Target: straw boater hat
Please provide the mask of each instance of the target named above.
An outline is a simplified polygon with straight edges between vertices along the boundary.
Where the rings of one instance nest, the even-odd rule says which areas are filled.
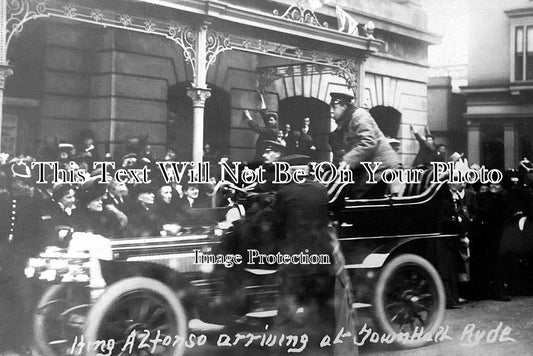
[[[464,154],[461,154],[457,152],[454,152],[451,156],[450,154],[449,161],[454,162],[458,161],[458,160],[464,156]]]

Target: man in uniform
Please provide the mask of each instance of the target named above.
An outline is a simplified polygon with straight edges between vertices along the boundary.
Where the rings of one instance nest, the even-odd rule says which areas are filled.
[[[41,219],[31,180],[31,172],[28,166],[24,162],[17,160],[7,167],[7,175],[10,181],[9,194],[0,196],[0,353],[7,350],[24,353],[28,352],[31,326],[31,310],[34,306],[32,298],[35,297],[29,282],[25,277],[24,272],[28,258],[34,256],[44,248],[43,236],[40,229]]]
[[[338,126],[336,130],[330,134],[330,145],[333,151],[335,161],[339,163],[339,167],[348,167],[354,170],[354,184],[351,184],[348,193],[351,198],[370,197],[380,197],[384,195],[386,189],[381,183],[381,174],[386,169],[394,169],[399,167],[399,159],[373,118],[367,111],[354,105],[352,96],[340,93],[331,93],[330,114]],[[374,174],[378,184],[367,184],[368,177],[360,162],[372,162],[381,163]]]

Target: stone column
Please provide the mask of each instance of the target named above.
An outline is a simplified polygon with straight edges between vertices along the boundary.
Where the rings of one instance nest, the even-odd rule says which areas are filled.
[[[204,123],[204,116],[205,102],[211,95],[210,89],[206,88],[188,88],[187,95],[192,99],[193,103],[193,139],[192,160],[196,162],[201,162],[203,157],[203,145]]]
[[[187,95],[193,100],[193,125],[192,160],[196,162],[201,162],[203,157],[204,116],[205,102],[211,95],[210,89],[207,88],[206,78],[207,76],[207,62],[206,55],[208,22],[204,22],[199,28],[197,32],[197,37],[195,45],[196,60],[195,61],[193,87],[187,89]]]
[[[504,124],[504,159],[505,169],[516,168],[518,160],[517,161],[518,151],[518,141],[517,143],[518,136],[516,132],[516,128],[514,122],[510,122]]]
[[[467,157],[470,163],[474,163],[481,164],[480,159],[481,159],[480,154],[480,125],[477,123],[473,123],[469,121],[467,124]]]
[[[3,96],[6,78],[10,76],[13,72],[7,62],[7,45],[6,41],[7,29],[7,22],[6,18],[7,12],[7,0],[0,0],[0,150],[1,148],[2,125],[3,119]]]

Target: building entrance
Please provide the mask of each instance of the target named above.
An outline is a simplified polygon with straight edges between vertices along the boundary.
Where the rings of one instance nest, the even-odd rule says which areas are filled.
[[[299,131],[303,126],[303,122],[304,118],[310,118],[310,134],[317,149],[315,152],[313,159],[320,160],[329,160],[330,150],[328,142],[328,137],[331,130],[331,122],[329,109],[329,105],[318,99],[310,97],[296,96],[285,98],[279,102],[279,108],[280,128],[284,129],[286,124],[291,125],[291,130],[295,130]]]
[[[175,148],[178,160],[189,160],[192,156],[193,107],[191,99],[187,95],[187,88],[191,83],[179,83],[169,89],[167,102],[169,115],[168,117],[167,140],[168,145]],[[229,150],[231,102],[229,93],[214,85],[208,85],[211,90],[211,95],[206,101],[204,116],[204,135],[203,139],[204,145],[210,144],[212,152],[218,152],[221,154],[227,154]]]

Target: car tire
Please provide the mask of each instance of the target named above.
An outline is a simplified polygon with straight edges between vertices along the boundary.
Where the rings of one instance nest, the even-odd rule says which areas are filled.
[[[89,299],[88,289],[84,287],[77,288],[61,284],[49,286],[41,297],[37,305],[33,319],[33,341],[32,350],[36,355],[45,356],[63,356],[71,346],[76,336],[81,336],[83,329],[83,321],[89,307]],[[79,324],[75,325],[77,319]]]
[[[153,330],[170,330],[167,334],[174,342],[178,337],[180,341],[177,345],[164,348],[164,355],[180,356],[184,353],[187,334],[187,317],[181,302],[174,291],[164,284],[154,279],[142,277],[132,277],[112,284],[99,298],[91,309],[87,317],[85,332],[86,343],[90,345],[100,340],[106,340],[114,339],[116,344],[126,340],[133,330],[142,332],[146,330],[152,330],[158,320],[161,325]],[[105,350],[88,350],[87,356],[95,356]],[[120,325],[120,319],[117,323],[117,318],[127,318],[129,325]],[[149,336],[148,340],[156,338],[155,332]],[[110,322],[106,327],[106,322],[112,319],[114,324]],[[152,320],[157,313],[157,320]],[[129,322],[131,319],[134,323]]]
[[[407,332],[411,337],[418,326],[418,334],[423,326],[423,334],[434,338],[444,319],[445,313],[445,304],[446,300],[444,286],[438,273],[431,263],[418,255],[404,254],[394,258],[384,266],[377,281],[373,301],[375,320],[383,334],[396,335]],[[428,338],[416,337],[410,339],[394,337],[394,344],[403,348],[414,348],[422,346],[429,342]],[[404,325],[409,325],[409,330],[404,329]]]

